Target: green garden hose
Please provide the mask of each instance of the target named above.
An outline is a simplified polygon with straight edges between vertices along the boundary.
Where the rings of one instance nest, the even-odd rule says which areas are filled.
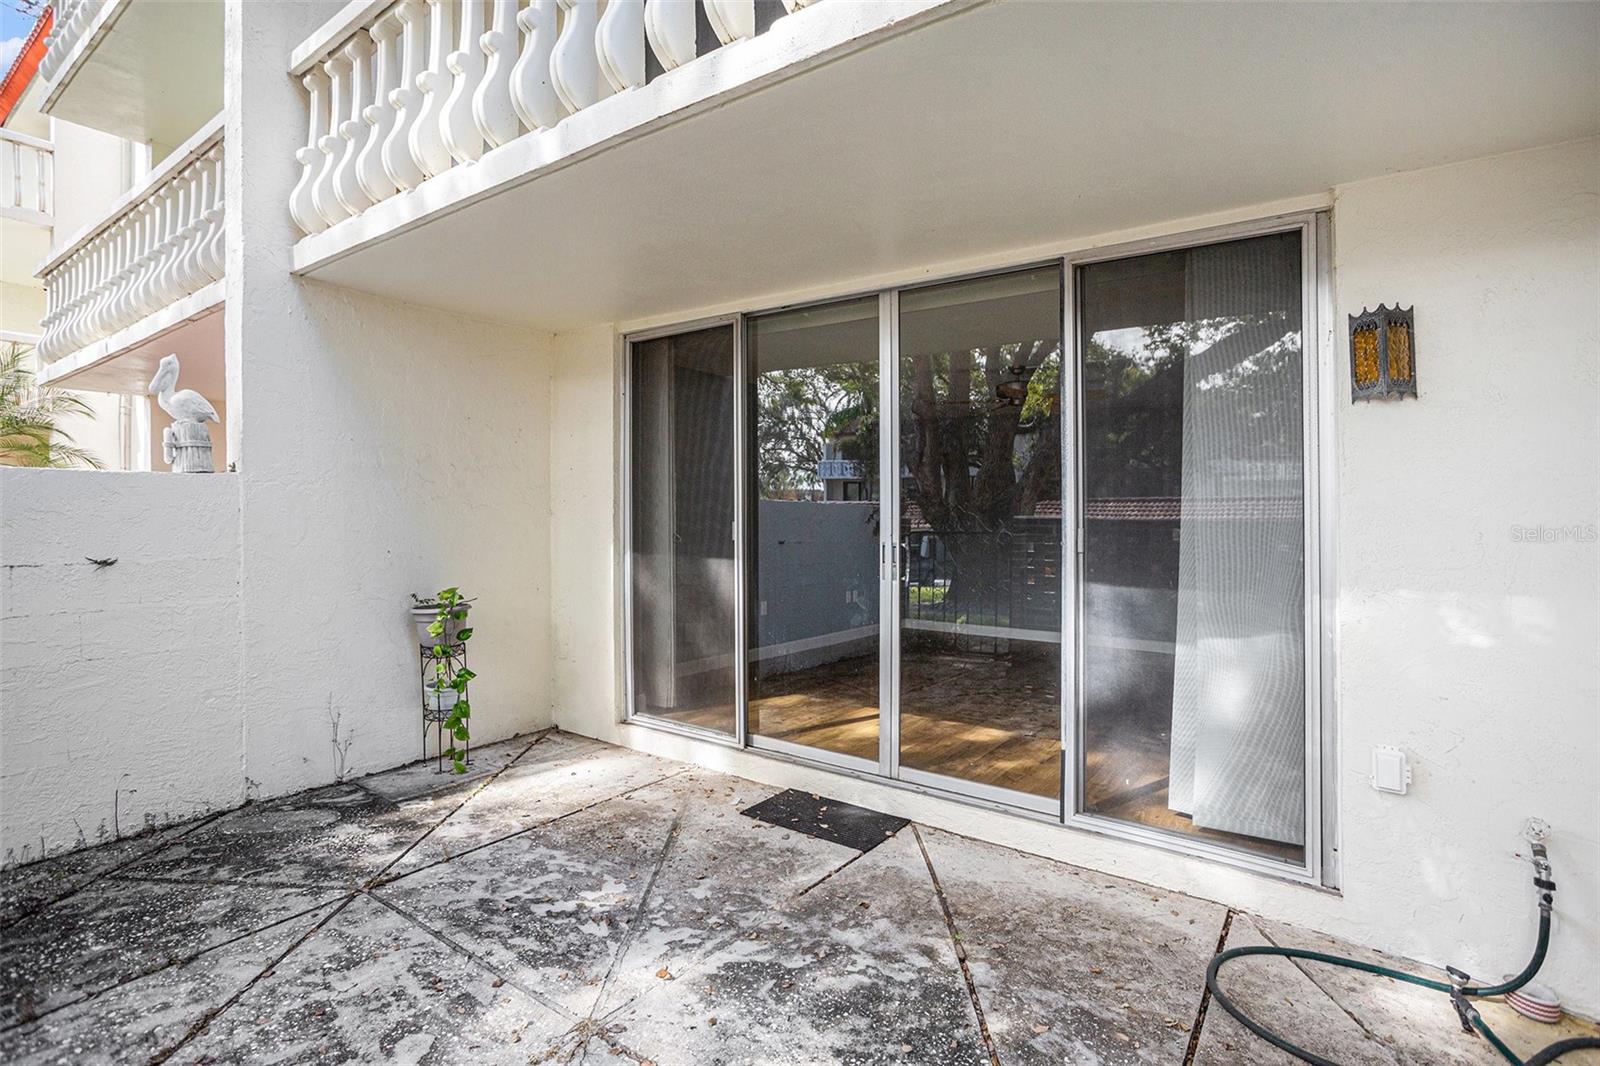
[[[1386,977],[1448,994],[1464,1029],[1481,1034],[1512,1066],[1544,1066],[1575,1050],[1600,1047],[1600,1037],[1581,1037],[1559,1041],[1545,1047],[1526,1060],[1517,1056],[1492,1030],[1469,1000],[1506,994],[1530,982],[1542,965],[1548,949],[1555,886],[1542,839],[1533,841],[1534,884],[1539,902],[1540,916],[1536,947],[1530,960],[1521,973],[1499,984],[1484,986],[1470,985],[1468,974],[1447,966],[1448,982],[1428,979],[1391,968],[1311,950],[1270,946],[1246,946],[1222,951],[1213,958],[1207,970],[1206,985],[1212,999],[1256,1036],[1313,1066],[1340,1066],[1332,1060],[1299,1046],[1248,1016],[1218,985],[1218,975],[1223,965],[1235,959],[1251,956],[1269,956],[1322,963]]]

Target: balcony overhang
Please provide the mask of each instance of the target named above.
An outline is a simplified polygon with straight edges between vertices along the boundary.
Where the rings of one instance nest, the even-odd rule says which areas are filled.
[[[1600,5],[1153,5],[999,2],[902,5],[916,14],[856,33],[840,29],[872,6],[822,0],[757,37],[587,108],[548,131],[526,135],[296,244],[295,273],[398,300],[558,331],[604,322],[630,323],[740,303],[758,307],[781,293],[848,289],[852,279],[910,276],[939,264],[1053,248],[1164,222],[1321,197],[1342,183],[1600,133],[1600,88],[1592,65],[1600,35]]]
[[[182,4],[149,0],[106,0],[76,35],[57,44],[68,53],[50,66],[53,72],[41,109],[51,116],[136,141],[167,148],[180,144],[222,107],[223,5],[217,0],[191,0]]]
[[[128,328],[44,366],[38,376],[40,383],[80,390],[139,395],[144,394],[162,358],[170,353],[179,355],[183,387],[193,389],[210,398],[220,399],[224,394],[223,282],[217,282],[171,305]]]

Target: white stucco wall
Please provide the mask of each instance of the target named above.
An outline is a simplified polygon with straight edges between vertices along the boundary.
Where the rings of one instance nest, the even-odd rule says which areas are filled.
[[[0,863],[9,865],[101,840],[243,801],[238,620],[239,480],[231,476],[193,477],[0,468],[0,780]],[[89,559],[117,559],[101,568]]]
[[[473,733],[482,742],[538,727],[549,721],[549,337],[542,334],[405,305],[289,276],[294,226],[284,206],[300,170],[283,148],[303,138],[304,105],[301,87],[260,56],[285,56],[313,28],[327,5],[228,4],[225,36],[227,82],[232,93],[225,134],[228,232],[226,346],[228,437],[241,477],[242,672],[247,772],[255,795],[279,794],[331,780],[339,765],[334,745],[349,742],[344,772],[361,774],[420,755],[420,675],[408,612],[409,596],[457,584],[477,599],[471,645]]]
[[[1591,141],[1351,185],[1338,190],[1335,211],[1337,321],[1379,302],[1415,304],[1420,401],[1339,406],[1339,685],[1344,758],[1342,818],[1347,920],[1366,938],[1422,957],[1459,960],[1477,974],[1510,971],[1531,945],[1527,866],[1511,858],[1525,816],[1548,819],[1559,892],[1554,946],[1544,976],[1575,1006],[1600,1014],[1600,688],[1596,685],[1600,641],[1600,474],[1600,142]],[[1365,782],[1373,744],[1398,744],[1412,759],[1416,783],[1407,797],[1377,794]],[[1543,527],[1578,532],[1552,542],[1520,539],[1519,529]]]
[[[564,728],[910,816],[939,826],[1195,894],[1485,976],[1515,969],[1531,949],[1536,914],[1528,864],[1515,856],[1522,819],[1535,814],[1550,821],[1559,890],[1555,943],[1543,975],[1574,1010],[1600,1015],[1600,816],[1597,650],[1600,646],[1600,546],[1589,540],[1527,544],[1513,526],[1588,526],[1600,521],[1594,458],[1600,451],[1600,143],[1590,141],[1362,182],[1333,193],[1337,466],[1338,670],[1340,893],[1299,886],[1215,864],[620,723],[618,576],[603,567],[594,531],[616,527],[620,485],[606,498],[575,473],[579,456],[614,454],[619,410],[601,427],[595,405],[573,403],[617,371],[615,334],[602,331],[559,338],[553,371],[552,518],[556,722]],[[1346,315],[1382,301],[1416,305],[1421,401],[1352,406],[1343,336]],[[1377,794],[1366,781],[1373,744],[1399,744],[1411,755],[1416,781],[1407,797]],[[1179,232],[1212,220],[1181,221],[1140,233]]]
[[[60,249],[75,238],[84,227],[99,221],[110,207],[130,186],[132,177],[126,164],[127,151],[121,138],[76,124],[58,121],[53,123],[54,161],[54,204],[53,249]]]

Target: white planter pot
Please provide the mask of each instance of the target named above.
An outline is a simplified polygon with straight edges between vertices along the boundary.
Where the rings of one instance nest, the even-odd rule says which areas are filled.
[[[424,695],[424,702],[428,710],[443,713],[449,713],[459,701],[461,695],[452,688],[437,689],[431,685],[426,685]]]
[[[455,643],[457,634],[469,624],[467,619],[446,619],[445,633],[438,637],[431,636],[428,630],[437,619],[437,609],[433,607],[412,607],[411,613],[419,645],[431,647],[439,643]]]

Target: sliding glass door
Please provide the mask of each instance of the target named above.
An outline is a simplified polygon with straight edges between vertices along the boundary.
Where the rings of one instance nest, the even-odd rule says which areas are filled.
[[[1042,810],[1058,809],[1061,784],[1062,568],[1061,269],[1055,266],[910,290],[899,296],[897,454],[900,473],[897,542],[900,560],[898,709],[900,774]]]
[[[750,318],[746,325],[748,504],[745,520],[747,553],[748,730],[752,745],[815,755],[864,769],[877,770],[880,745],[880,676],[879,299],[870,297]]]
[[[1299,230],[1084,265],[1078,275],[1082,420],[1081,805],[1084,812],[1300,864],[1306,844],[1306,589],[1302,236]]]
[[[1049,815],[1073,824],[1293,872],[1314,871],[1319,857],[1319,687],[1314,408],[1318,222],[1230,231],[1207,242],[1174,242],[736,318],[720,325],[631,341],[628,366],[628,659],[630,712],[640,720],[719,735],[736,744]]]
[[[734,450],[735,327],[723,326],[634,342],[630,354],[630,677],[633,714],[728,735],[735,734],[737,717]]]

